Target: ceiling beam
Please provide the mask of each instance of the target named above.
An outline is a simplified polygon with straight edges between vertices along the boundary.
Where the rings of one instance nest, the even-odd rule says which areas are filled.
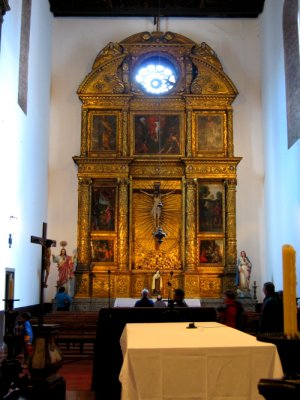
[[[49,0],[50,6],[50,10],[55,17],[145,17],[150,16],[173,17],[213,18],[257,18],[260,13],[262,13],[264,5],[264,0],[150,0],[146,1],[138,0]]]

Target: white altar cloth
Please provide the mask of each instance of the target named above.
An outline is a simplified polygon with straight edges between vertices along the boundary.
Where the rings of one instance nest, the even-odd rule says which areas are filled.
[[[123,356],[123,363],[119,378],[122,385],[122,400],[253,400],[264,399],[259,395],[257,386],[260,378],[282,378],[283,373],[276,346],[272,344],[257,341],[255,337],[215,322],[196,322],[197,329],[187,329],[187,323],[144,323],[126,324],[120,340]]]

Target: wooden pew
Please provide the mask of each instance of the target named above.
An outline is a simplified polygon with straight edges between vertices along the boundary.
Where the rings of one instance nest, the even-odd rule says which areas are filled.
[[[94,344],[96,339],[96,335],[98,316],[98,312],[89,312],[55,311],[44,316],[44,324],[58,325],[58,332],[57,343],[59,347],[64,354],[73,354],[79,352],[79,354],[84,354],[88,353],[93,354],[94,350]]]

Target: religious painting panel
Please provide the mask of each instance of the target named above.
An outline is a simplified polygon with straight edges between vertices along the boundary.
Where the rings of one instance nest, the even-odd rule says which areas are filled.
[[[195,126],[196,134],[196,151],[197,155],[201,155],[214,154],[218,155],[220,153],[223,155],[225,151],[226,125],[225,113],[206,113],[196,114],[196,128]]]
[[[91,241],[91,261],[95,263],[114,263],[115,259],[115,240],[110,238],[108,239],[104,238],[94,239],[94,237]]]
[[[182,155],[183,128],[183,124],[181,116],[177,114],[176,115],[164,114],[148,114],[144,113],[133,116],[133,122],[134,140],[132,153],[135,155]]]
[[[115,231],[116,225],[116,204],[117,188],[114,186],[110,186],[103,185],[99,186],[93,186],[92,190],[91,209],[91,231]]]
[[[198,198],[199,196],[198,207],[198,222],[199,232],[203,233],[206,232],[219,233],[223,233],[224,227],[224,197],[224,185],[221,183],[208,183],[199,183]]]
[[[211,264],[223,266],[224,256],[224,244],[223,239],[200,239],[199,242],[199,262],[200,264],[211,265],[213,265]]]
[[[109,154],[116,153],[117,149],[117,116],[114,114],[97,114],[91,113],[90,118],[90,136],[89,153],[100,153]]]

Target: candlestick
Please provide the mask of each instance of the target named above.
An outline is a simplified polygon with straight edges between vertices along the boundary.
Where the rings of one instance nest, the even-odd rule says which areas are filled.
[[[282,250],[283,272],[283,289],[284,311],[284,335],[288,338],[293,338],[298,337],[297,320],[296,293],[296,253],[294,249],[291,245],[283,245]]]

